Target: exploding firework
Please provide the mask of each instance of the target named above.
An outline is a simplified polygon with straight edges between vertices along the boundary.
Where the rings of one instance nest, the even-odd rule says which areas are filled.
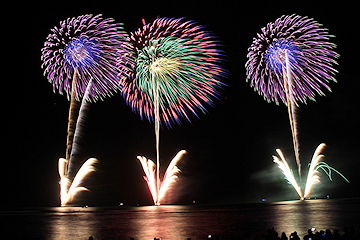
[[[219,96],[218,89],[224,86],[220,79],[228,74],[218,65],[223,61],[224,53],[218,49],[220,44],[216,37],[209,31],[205,31],[203,26],[198,25],[192,21],[186,21],[182,19],[158,18],[151,24],[145,24],[142,28],[131,34],[130,39],[132,46],[131,59],[128,63],[128,75],[120,77],[121,93],[126,100],[127,104],[132,107],[133,111],[152,122],[155,122],[155,89],[158,88],[159,113],[159,121],[170,127],[172,123],[180,123],[181,118],[189,119],[189,113],[198,116],[198,112],[204,112],[207,105],[213,106],[212,100]],[[121,65],[120,70],[124,70]]]
[[[277,156],[273,156],[273,161],[278,164],[278,166],[281,170],[289,184],[291,184],[297,192],[300,198],[303,199],[307,198],[311,192],[311,189],[314,184],[320,182],[320,178],[317,171],[320,167],[329,178],[332,182],[331,171],[338,173],[345,181],[349,183],[348,179],[338,171],[324,162],[319,161],[325,156],[320,153],[326,145],[322,142],[316,149],[314,153],[313,157],[309,165],[309,167],[304,195],[303,195],[290,167],[289,166],[281,150],[276,148],[276,151],[280,157],[280,160]]]
[[[186,152],[185,150],[180,150],[177,154],[172,160],[169,165],[166,171],[160,186],[160,190],[157,191],[156,171],[155,167],[156,167],[155,163],[151,160],[143,156],[139,156],[137,157],[141,164],[143,168],[145,174],[144,178],[147,183],[153,199],[155,205],[160,205],[161,201],[170,187],[177,179],[177,174],[181,171],[176,165],[182,157]]]
[[[52,33],[47,36],[44,46],[41,50],[42,54],[41,59],[43,62],[41,66],[44,70],[44,74],[53,86],[53,92],[57,90],[61,95],[65,91],[69,100],[73,94],[75,99],[79,101],[83,98],[88,83],[92,78],[93,84],[89,96],[87,100],[94,102],[107,96],[111,96],[118,90],[118,80],[117,75],[120,74],[116,68],[116,64],[120,65],[125,63],[119,61],[119,59],[125,61],[125,57],[117,58],[119,54],[125,56],[129,49],[126,39],[127,35],[123,29],[122,23],[115,23],[114,19],[109,18],[103,19],[101,15],[83,15],[77,17],[69,18],[60,22],[60,26],[56,26],[50,30]]]
[[[70,201],[75,190],[70,186],[71,170],[70,166],[72,161],[74,136],[79,134],[75,130],[81,120],[82,112],[88,102],[95,102],[111,95],[118,90],[118,75],[121,76],[116,66],[125,65],[127,53],[130,49],[126,39],[127,35],[123,30],[122,24],[116,23],[110,18],[103,19],[101,15],[83,15],[77,17],[69,18],[60,22],[60,26],[56,26],[50,30],[52,33],[47,36],[44,46],[41,50],[42,54],[41,59],[43,62],[41,66],[44,70],[44,75],[53,86],[53,92],[58,91],[61,95],[65,91],[70,103],[67,141],[66,156],[65,160],[59,160],[59,171],[61,179],[61,204],[64,205]],[[80,105],[78,101],[82,100],[79,117],[77,117]],[[76,190],[79,183],[72,182]],[[63,197],[65,196],[71,196],[71,198]],[[119,58],[120,54],[124,57]],[[90,165],[93,165],[93,160]]]
[[[300,180],[301,178],[301,165],[299,155],[299,146],[297,136],[297,126],[295,113],[295,109],[299,106],[299,102],[306,103],[307,99],[315,100],[316,94],[321,95],[325,95],[323,89],[330,91],[329,82],[336,82],[335,75],[337,71],[333,66],[337,64],[336,59],[340,56],[333,50],[337,46],[328,40],[333,36],[328,34],[328,30],[320,24],[312,19],[293,14],[289,16],[282,16],[273,23],[268,23],[257,35],[248,51],[246,66],[247,80],[253,88],[269,102],[273,101],[278,105],[281,100],[287,106],[292,133],[294,149]]]
[[[141,117],[155,123],[157,171],[155,193],[151,189],[152,197],[160,195],[159,156],[159,135],[160,124],[164,123],[169,127],[174,123],[180,124],[180,119],[184,118],[190,121],[189,114],[198,116],[198,112],[206,112],[205,106],[213,106],[213,99],[219,96],[218,89],[225,85],[221,81],[221,77],[227,75],[226,71],[221,68],[220,64],[224,56],[222,51],[218,49],[219,41],[211,32],[205,31],[203,26],[198,25],[192,21],[186,21],[182,19],[158,18],[151,24],[146,24],[143,19],[144,26],[132,34],[129,39],[132,45],[132,49],[125,70],[126,76],[120,76],[121,93],[126,100],[127,104],[131,106],[134,112],[139,113]],[[123,72],[124,68],[121,64],[119,70]],[[159,202],[154,200],[155,204]]]
[[[295,15],[282,16],[273,23],[268,23],[254,39],[247,56],[248,60],[246,64],[247,80],[253,88],[269,102],[272,101],[279,105],[279,98],[284,104],[288,105],[288,97],[297,107],[299,102],[306,103],[307,99],[315,100],[315,94],[324,95],[323,89],[330,91],[329,82],[337,82],[334,77],[337,72],[332,66],[337,64],[336,59],[340,56],[333,50],[337,46],[333,43],[329,42],[329,39],[334,36],[328,34],[328,30],[320,24],[312,19]],[[286,85],[291,88],[291,97],[286,96]],[[287,71],[290,71],[293,79],[290,83],[287,78]],[[285,54],[288,54],[288,63]]]

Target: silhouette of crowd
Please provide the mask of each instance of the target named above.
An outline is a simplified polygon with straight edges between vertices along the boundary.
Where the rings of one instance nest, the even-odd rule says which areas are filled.
[[[356,232],[354,226],[349,227],[344,227],[342,232],[335,230],[332,231],[328,229],[324,230],[316,230],[315,228],[309,229],[307,234],[301,238],[296,231],[293,232],[288,235],[283,231],[280,236],[277,231],[273,228],[267,229],[266,234],[262,233],[258,230],[253,234],[246,233],[236,238],[242,240],[360,240],[360,234]],[[209,235],[207,239],[213,239],[220,240],[223,239],[219,236],[215,236]],[[156,238],[155,236],[154,240],[159,240],[162,238]],[[92,235],[88,240],[93,240]],[[134,240],[134,238],[130,238],[130,240]],[[191,238],[187,238],[187,240],[191,240]]]
[[[314,228],[308,230],[307,234],[302,238],[298,235],[296,231],[288,235],[284,232],[279,236],[278,232],[276,232],[274,228],[266,230],[266,234],[261,234],[258,230],[254,235],[254,237],[247,238],[245,237],[242,239],[266,240],[322,240],[360,240],[360,235],[356,232],[354,226],[349,227],[344,227],[342,232],[335,230],[332,231],[328,229],[324,230],[319,230],[319,231]]]

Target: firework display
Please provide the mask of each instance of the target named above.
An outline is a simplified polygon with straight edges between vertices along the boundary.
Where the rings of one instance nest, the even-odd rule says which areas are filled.
[[[298,168],[300,183],[302,182],[301,173],[301,164],[299,150],[299,143],[297,135],[297,124],[295,112],[300,103],[306,103],[307,99],[315,100],[316,95],[325,95],[323,89],[330,91],[329,82],[336,82],[335,75],[337,71],[333,66],[338,64],[336,60],[339,56],[334,50],[337,46],[328,40],[333,36],[328,33],[327,29],[323,28],[321,24],[308,17],[302,17],[294,14],[289,16],[283,16],[279,18],[273,23],[268,23],[257,35],[248,51],[247,56],[248,60],[245,65],[247,76],[247,80],[253,88],[269,102],[275,102],[278,106],[281,101],[287,106],[293,141],[295,157]],[[317,182],[313,180],[319,178],[314,176],[316,165],[312,164],[309,170],[309,175],[307,183],[304,196],[295,178],[280,149],[277,149],[280,159],[274,156],[274,162],[278,164],[289,183],[293,185],[301,199],[309,195],[312,184]],[[314,159],[317,159],[322,148],[314,153]],[[322,169],[334,169],[326,164]]]
[[[307,99],[315,100],[315,94],[324,95],[323,89],[330,91],[329,82],[336,82],[335,75],[337,71],[334,67],[337,63],[336,59],[340,56],[334,50],[337,46],[328,40],[334,35],[329,35],[328,30],[311,18],[303,17],[294,14],[289,16],[283,16],[279,18],[273,23],[268,23],[254,39],[252,44],[248,50],[246,66],[247,80],[254,89],[269,102],[274,102],[278,105],[280,101],[287,105],[286,84],[292,89],[290,99],[297,107],[299,102],[306,103]],[[286,68],[288,68],[291,74],[293,79],[291,83],[284,81],[286,77]],[[286,59],[285,54],[288,54],[288,64],[286,64]]]
[[[121,64],[118,70],[127,72],[126,76],[120,76],[120,83],[121,93],[126,100],[127,104],[131,106],[134,112],[139,113],[142,119],[144,118],[155,124],[156,146],[156,186],[147,178],[148,184],[156,206],[160,203],[158,196],[165,194],[161,191],[159,151],[160,124],[164,123],[169,127],[174,123],[180,124],[182,118],[189,120],[189,113],[198,116],[198,112],[205,112],[208,105],[213,106],[212,100],[219,96],[218,89],[224,85],[220,79],[226,75],[226,71],[221,68],[220,64],[224,56],[222,51],[218,49],[219,42],[214,35],[193,21],[187,21],[182,18],[177,19],[169,18],[158,18],[152,23],[147,25],[143,19],[143,27],[132,33],[129,39],[132,46],[130,60],[127,64],[125,69]],[[145,174],[149,165],[142,164]]]
[[[116,23],[114,19],[109,18],[103,19],[101,15],[94,16],[90,14],[66,19],[60,22],[60,26],[56,26],[50,30],[52,33],[47,36],[42,53],[41,59],[43,62],[41,66],[44,70],[44,74],[53,86],[53,90],[63,94],[65,91],[69,100],[72,92],[70,91],[74,90],[74,96],[77,101],[81,100],[85,93],[85,90],[90,80],[94,81],[87,100],[94,102],[111,95],[118,90],[118,80],[117,75],[122,73],[117,71],[116,64],[120,65],[122,64],[117,57],[120,54],[125,53],[130,49],[126,40],[127,35],[123,28],[122,24]]]
[[[157,180],[155,174],[155,169],[156,165],[153,161],[143,156],[139,156],[137,157],[141,164],[143,168],[145,174],[144,178],[147,183],[153,199],[155,205],[160,205],[163,198],[170,187],[176,180],[178,178],[177,174],[180,173],[180,169],[176,165],[182,157],[186,152],[185,150],[180,150],[172,160],[169,165],[166,171],[160,186],[159,190],[157,190]]]
[[[329,177],[330,181],[332,181],[332,177],[331,173],[333,171],[340,175],[345,181],[349,183],[348,179],[337,170],[326,163],[320,160],[325,156],[321,154],[321,152],[327,144],[321,143],[316,149],[310,163],[304,193],[302,193],[301,189],[298,184],[294,176],[292,171],[287,162],[281,150],[276,148],[276,151],[280,157],[280,160],[277,156],[273,156],[273,160],[278,166],[281,170],[289,184],[291,184],[297,192],[300,198],[303,199],[308,198],[311,192],[311,189],[313,185],[320,182],[320,178],[318,169],[322,169],[325,174]]]
[[[84,162],[84,163],[79,170],[72,181],[69,178],[66,169],[68,165],[68,161],[64,158],[60,158],[58,164],[59,164],[58,171],[59,169],[60,181],[60,194],[61,206],[65,206],[70,202],[71,202],[77,193],[81,191],[88,191],[88,189],[80,186],[86,176],[90,173],[95,171],[94,165],[99,161],[95,158],[91,158]]]
[[[189,113],[198,116],[198,112],[206,112],[206,106],[213,106],[212,99],[219,97],[218,89],[225,85],[221,81],[222,77],[226,76],[226,71],[219,65],[223,61],[224,53],[218,49],[219,41],[214,35],[203,27],[192,21],[187,21],[182,18],[177,19],[167,18],[158,18],[152,24],[144,22],[144,26],[131,34],[129,39],[132,46],[131,59],[128,63],[128,76],[120,76],[121,93],[130,107],[142,117],[152,122],[155,122],[154,101],[155,103],[154,88],[158,88],[159,94],[159,121],[169,126],[174,123],[179,124],[182,118],[189,120]],[[118,70],[123,71],[122,64]],[[154,86],[152,77],[156,83]]]
[[[41,50],[41,57],[43,74],[52,86],[54,93],[65,95],[70,103],[69,108],[65,158],[58,159],[58,170],[60,178],[60,197],[61,207],[71,203],[78,192],[89,190],[83,184],[85,178],[95,171],[96,158],[80,159],[85,121],[92,104],[117,94],[124,98],[128,106],[143,119],[155,125],[156,163],[144,156],[137,157],[145,173],[144,177],[155,205],[160,205],[181,171],[178,165],[186,151],[182,150],[177,153],[160,180],[160,127],[170,129],[174,126],[199,118],[221,98],[221,92],[226,85],[223,81],[230,73],[222,67],[226,58],[221,41],[215,34],[196,22],[185,18],[174,18],[158,17],[148,24],[143,18],[141,27],[130,34],[125,33],[123,23],[117,23],[113,18],[105,18],[101,15],[88,14],[65,19],[51,29]],[[288,183],[292,185],[301,199],[309,198],[313,185],[320,182],[319,170],[322,169],[332,182],[332,172],[339,174],[345,181],[349,182],[347,178],[334,168],[322,161],[325,144],[320,144],[316,149],[310,162],[307,176],[303,182],[296,110],[302,104],[331,92],[331,85],[338,81],[334,78],[338,72],[336,68],[339,55],[336,51],[336,44],[331,41],[335,36],[314,19],[293,14],[284,15],[262,28],[253,39],[247,53],[246,70],[246,82],[267,102],[287,106],[298,177],[294,174],[280,149],[276,149],[277,156],[272,156],[273,162],[277,164]]]
[[[119,23],[115,23],[114,19],[109,18],[103,19],[101,15],[94,16],[89,14],[71,18],[65,20],[60,22],[60,26],[55,26],[47,37],[44,46],[41,50],[42,54],[41,59],[43,63],[41,66],[44,70],[44,75],[53,86],[54,92],[58,91],[61,95],[65,91],[70,103],[67,140],[66,159],[60,158],[59,163],[61,206],[63,206],[73,199],[73,195],[77,192],[87,189],[79,186],[82,180],[86,175],[94,170],[93,165],[98,161],[95,159],[90,159],[85,162],[82,168],[78,172],[74,174],[76,168],[71,167],[72,159],[74,154],[73,147],[77,145],[74,142],[79,134],[79,124],[82,120],[84,113],[88,107],[89,102],[95,102],[111,95],[118,90],[118,76],[117,65],[125,64],[125,62],[121,63],[118,57],[122,52],[125,57],[129,50],[129,46],[126,40],[127,34],[123,30],[123,26]],[[79,101],[82,102],[80,107]]]

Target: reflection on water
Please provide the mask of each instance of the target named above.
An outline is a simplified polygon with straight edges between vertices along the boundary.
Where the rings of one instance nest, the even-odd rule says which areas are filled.
[[[148,207],[141,207],[129,223],[133,228],[132,230],[134,238],[139,239],[152,239],[155,237],[163,239],[186,239],[194,234],[191,232],[195,229],[193,227],[195,223],[193,222],[194,218],[193,213],[187,209],[189,207],[181,206],[152,206]]]
[[[88,239],[90,235],[95,239],[137,239],[151,239],[155,237],[163,239],[206,239],[208,235],[219,236],[223,239],[232,239],[244,236],[248,233],[252,236],[258,228],[264,234],[268,228],[274,227],[279,234],[284,231],[288,235],[296,230],[301,238],[306,234],[308,228],[339,230],[341,233],[343,226],[353,226],[360,231],[360,225],[358,218],[360,211],[359,199],[351,200],[325,200],[291,201],[272,203],[260,203],[225,206],[200,206],[196,205],[186,206],[155,206],[100,208],[81,208],[73,207],[44,208],[34,211],[22,211],[0,212],[0,217],[7,220],[3,226],[5,230],[5,236],[21,239],[29,238],[36,239]]]
[[[273,221],[274,227],[289,234],[295,230],[297,230],[300,236],[304,236],[306,234],[306,230],[314,227],[319,230],[331,229],[332,230],[336,229],[342,232],[342,229],[347,220],[351,220],[352,213],[348,211],[352,209],[342,207],[342,205],[335,201],[321,200],[299,201],[291,201],[272,204],[274,216]],[[350,219],[346,219],[343,223],[344,218],[339,216],[348,216]],[[355,220],[353,221],[348,221],[348,224],[353,225]],[[355,208],[354,211],[359,211],[359,208]]]
[[[67,208],[61,207],[53,208],[54,212],[51,216],[51,232],[50,234],[52,239],[84,239],[84,236],[87,236],[87,238],[93,234],[98,225],[98,218],[93,216],[92,212],[82,208],[66,207]]]

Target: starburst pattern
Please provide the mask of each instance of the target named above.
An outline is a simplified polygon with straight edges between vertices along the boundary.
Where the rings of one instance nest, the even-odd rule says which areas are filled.
[[[213,105],[212,101],[219,96],[218,89],[224,86],[220,79],[227,74],[220,65],[224,55],[222,51],[218,49],[219,41],[211,32],[205,31],[203,26],[198,25],[192,21],[186,21],[182,19],[159,18],[149,25],[144,22],[143,27],[131,34],[129,39],[133,46],[129,62],[125,70],[129,70],[127,76],[120,77],[121,93],[133,110],[150,121],[154,122],[154,87],[158,88],[159,112],[160,112],[159,121],[170,127],[172,123],[180,123],[181,118],[189,120],[189,113],[198,116],[198,112],[206,112],[206,106]],[[118,70],[123,71],[123,65]]]
[[[83,15],[77,17],[69,18],[60,22],[60,26],[55,26],[47,37],[44,46],[41,51],[42,53],[41,59],[43,62],[41,67],[44,69],[44,74],[52,84],[54,92],[58,91],[61,95],[65,91],[69,100],[70,99],[72,88],[72,82],[75,78],[74,89],[73,89],[76,100],[80,100],[84,95],[86,87],[91,79],[93,83],[90,92],[88,101],[96,101],[111,95],[118,90],[118,79],[117,75],[123,73],[118,73],[116,64],[120,65],[125,64],[126,58],[116,58],[120,55],[126,56],[130,49],[127,40],[127,36],[121,23],[115,23],[114,19],[109,18],[103,19],[101,15]],[[120,63],[119,59],[125,61]]]
[[[329,82],[336,82],[335,75],[337,71],[334,67],[337,63],[336,59],[340,56],[333,50],[337,46],[328,40],[334,36],[328,34],[328,30],[311,18],[303,17],[294,14],[289,16],[283,16],[279,18],[273,23],[268,23],[254,39],[247,55],[248,59],[246,66],[247,80],[253,88],[269,102],[274,101],[277,105],[281,101],[287,105],[286,88],[283,78],[286,73],[283,69],[286,69],[285,53],[288,55],[289,67],[293,80],[290,87],[292,90],[290,102],[298,106],[299,102],[306,103],[307,99],[315,100],[316,94],[321,95],[325,95],[323,89],[330,91]]]

